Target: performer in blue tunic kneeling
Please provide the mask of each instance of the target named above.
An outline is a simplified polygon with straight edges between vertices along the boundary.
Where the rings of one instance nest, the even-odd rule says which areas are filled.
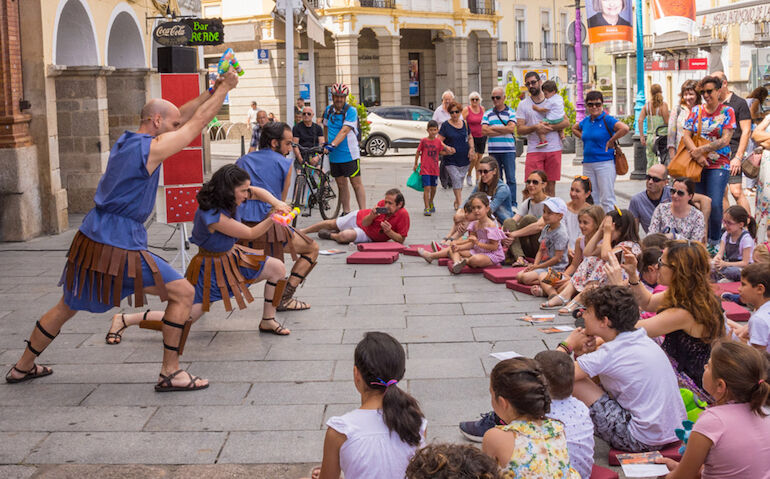
[[[247,302],[254,301],[247,285],[265,280],[264,302],[259,331],[280,335],[287,335],[291,332],[275,320],[276,309],[282,297],[282,290],[285,286],[285,266],[280,260],[265,255],[263,251],[254,250],[237,243],[238,240],[251,240],[262,236],[274,223],[271,215],[253,227],[249,227],[241,223],[238,206],[248,199],[258,199],[271,205],[280,213],[289,213],[291,208],[264,189],[250,186],[250,176],[246,171],[230,163],[216,171],[209,182],[205,183],[197,195],[199,207],[195,215],[191,242],[199,246],[199,250],[188,266],[185,276],[195,289],[195,296],[191,313],[191,322],[195,322],[209,309],[212,302],[223,300],[226,311],[233,310],[230,298],[234,297],[240,309],[244,309]],[[163,311],[149,311],[142,313],[113,315],[112,326],[106,337],[107,344],[117,344],[121,342],[123,333],[127,327],[134,325],[149,329],[156,329],[163,316]]]
[[[195,293],[192,285],[162,259],[147,250],[147,233],[143,225],[154,209],[162,162],[188,145],[211,120],[220,108],[228,92],[238,85],[238,77],[233,71],[220,76],[212,93],[206,91],[180,108],[165,100],[153,99],[142,108],[140,128],[135,132],[126,131],[112,148],[105,172],[98,185],[94,199],[95,207],[85,217],[71,245],[62,277],[63,295],[59,302],[37,321],[21,357],[6,375],[7,383],[17,383],[53,374],[50,368],[34,364],[36,359],[59,333],[63,325],[80,310],[101,313],[119,305],[122,299],[133,294],[135,307],[144,305],[144,293],[155,295],[168,302],[162,321],[163,345],[163,361],[155,391],[196,390],[208,387],[208,381],[192,375],[179,367],[179,352],[181,341],[189,327],[190,312]]]

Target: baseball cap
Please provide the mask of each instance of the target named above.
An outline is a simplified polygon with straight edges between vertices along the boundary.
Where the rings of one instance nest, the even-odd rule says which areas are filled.
[[[556,213],[562,214],[566,214],[568,210],[566,203],[561,198],[557,197],[549,197],[544,200],[544,206],[547,206],[551,212]]]

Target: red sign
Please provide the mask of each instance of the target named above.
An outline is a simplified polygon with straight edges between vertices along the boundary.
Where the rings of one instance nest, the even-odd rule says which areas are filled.
[[[189,187],[167,187],[165,190],[165,200],[167,217],[165,222],[168,224],[187,222],[193,221],[195,213],[198,207],[196,196],[201,186],[191,186]]]
[[[708,58],[694,58],[687,60],[687,69],[692,70],[708,70]]]
[[[645,71],[661,71],[684,70],[708,70],[708,58],[690,58],[692,59],[671,60],[645,61]]]
[[[203,184],[203,172],[202,153],[200,149],[196,148],[184,149],[166,159],[162,165],[162,185]]]

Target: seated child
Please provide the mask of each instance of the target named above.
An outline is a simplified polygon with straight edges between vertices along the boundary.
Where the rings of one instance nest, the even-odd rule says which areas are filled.
[[[665,234],[659,233],[652,233],[647,235],[640,241],[641,248],[644,249],[652,247],[656,247],[660,249],[664,249],[666,244],[669,240]]]
[[[405,352],[401,344],[388,334],[380,332],[367,332],[356,347],[354,354],[354,383],[361,396],[361,407],[342,416],[333,417],[328,419],[320,479],[339,479],[341,471],[346,479],[366,479],[376,477],[403,477],[409,461],[417,448],[423,445],[427,423],[416,400],[397,385],[405,374]]]
[[[658,461],[666,464],[671,472],[665,477],[669,479],[702,478],[738,479],[770,477],[770,410],[767,406],[770,389],[767,360],[764,354],[746,345],[728,340],[718,340],[712,348],[711,356],[703,375],[704,388],[716,399],[716,404],[703,411],[696,422],[690,435],[681,462],[663,458]]]
[[[755,309],[746,325],[740,325],[727,319],[727,324],[733,331],[737,339],[747,342],[759,350],[770,352],[770,265],[754,263],[743,269],[741,273],[741,284],[739,288],[739,293],[741,301]]]
[[[770,243],[765,242],[756,245],[753,251],[752,256],[753,264],[763,264],[766,268],[770,266]],[[747,305],[740,299],[740,294],[726,292],[721,294],[722,300],[731,301],[743,306]]]
[[[546,417],[563,422],[571,466],[580,473],[581,477],[586,478],[590,477],[593,464],[594,446],[594,429],[588,408],[579,400],[572,396],[572,391],[574,383],[574,363],[569,356],[558,350],[539,352],[534,358],[540,366],[548,382],[548,388],[551,398],[551,409]]]
[[[687,416],[679,391],[676,375],[666,354],[647,334],[643,328],[635,329],[639,317],[639,307],[632,293],[627,286],[600,286],[583,293],[585,327],[574,330],[558,347],[570,354],[576,349],[575,384],[572,394],[589,407],[596,434],[616,449],[633,452],[655,451],[677,440],[674,431]],[[597,348],[599,340],[604,342]]]
[[[418,249],[418,254],[430,263],[436,258],[449,257],[453,262],[452,273],[456,274],[460,272],[466,264],[476,268],[482,268],[502,263],[505,258],[505,253],[501,242],[507,235],[500,229],[492,216],[488,198],[486,194],[478,192],[471,195],[468,202],[471,206],[474,220],[468,225],[469,236],[467,240],[454,241],[449,247],[433,252],[429,252],[421,248]]]
[[[545,115],[544,124],[552,126],[561,123],[565,116],[564,100],[558,93],[558,89],[556,83],[550,79],[542,83],[541,88],[546,99],[538,105],[533,103],[533,109],[538,112]],[[537,132],[540,142],[535,147],[540,148],[544,147],[549,144],[546,139],[546,134]],[[564,139],[564,130],[558,131],[560,139]]]
[[[724,212],[723,219],[725,231],[720,241],[719,251],[712,261],[713,270],[712,275],[712,281],[731,282],[740,280],[740,270],[752,262],[752,254],[755,244],[754,239],[757,227],[753,217],[742,207],[738,205],[733,205]]]
[[[545,224],[539,239],[541,245],[536,255],[534,264],[528,266],[517,275],[517,281],[523,284],[531,284],[537,286],[532,288],[532,294],[536,296],[543,296],[544,292],[539,283],[549,275],[549,269],[556,272],[563,272],[568,264],[567,252],[569,240],[566,228],[561,225],[561,221],[567,210],[566,203],[559,197],[549,197],[543,201],[543,220]]]
[[[449,234],[443,238],[443,244],[447,245],[453,241],[461,239],[466,234],[468,225],[473,219],[473,214],[471,202],[468,200],[463,206],[463,215],[455,214],[453,218],[453,226]],[[438,251],[440,245],[436,244],[433,248],[434,251]]]
[[[571,467],[564,430],[564,426],[561,422],[546,418],[546,414],[550,411],[550,398],[547,388],[547,382],[537,362],[532,359],[519,357],[502,361],[493,368],[490,377],[490,390],[492,406],[496,414],[504,424],[488,430],[483,436],[482,451],[495,459],[500,467],[504,468],[504,477],[509,478],[551,477],[572,478],[580,478],[578,472]]]
[[[466,445],[443,443],[435,443],[418,450],[412,458],[406,470],[406,479],[502,479],[501,472],[495,460],[472,446]]]

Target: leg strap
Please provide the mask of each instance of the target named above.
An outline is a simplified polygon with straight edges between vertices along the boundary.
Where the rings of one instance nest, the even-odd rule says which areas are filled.
[[[39,320],[36,323],[36,327],[41,333],[52,341],[59,334],[53,335],[51,334],[43,328]],[[41,350],[38,350],[34,348],[29,340],[25,340],[27,347],[35,356],[39,356],[43,352],[47,346],[43,346]],[[50,345],[50,340],[49,343]]]
[[[300,274],[293,271],[289,275],[296,277],[300,279],[300,283],[303,283],[306,277],[307,277],[317,264],[317,262],[315,262],[309,257],[305,255],[301,255],[299,259],[302,259],[309,263],[310,267],[305,273],[304,275],[300,275]],[[295,266],[296,268],[296,261]]]
[[[142,318],[142,321],[146,321],[147,320],[147,316],[150,311],[149,309],[145,311]]]
[[[288,282],[286,279],[282,279],[275,282],[266,281],[266,284],[274,287],[274,290],[272,298],[265,297],[265,303],[272,303],[273,306],[277,308],[281,303],[285,288],[288,286]]]
[[[184,354],[183,353],[184,347],[192,324],[192,320],[188,320],[182,325],[168,321],[164,317],[161,321],[161,323],[182,330],[182,331],[179,343],[177,347],[171,346],[164,342],[163,344],[164,348],[176,352],[180,355]]]

